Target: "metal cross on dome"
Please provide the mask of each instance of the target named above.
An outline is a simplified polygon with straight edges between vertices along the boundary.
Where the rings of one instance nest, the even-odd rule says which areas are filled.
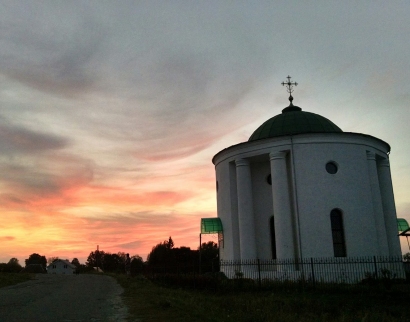
[[[293,91],[293,86],[297,86],[299,84],[296,82],[292,82],[290,81],[291,77],[292,76],[287,76],[288,81],[286,82],[282,82],[282,85],[285,86],[286,84],[287,88],[287,92],[291,94]]]
[[[291,94],[293,91],[293,87],[298,85],[298,83],[296,82],[291,82],[291,76],[287,76],[288,81],[286,82],[284,82],[280,83],[284,86],[287,86],[287,92],[290,94],[289,99],[292,105],[293,98]]]

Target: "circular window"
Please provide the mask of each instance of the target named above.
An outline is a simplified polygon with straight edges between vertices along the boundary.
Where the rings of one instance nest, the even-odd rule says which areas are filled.
[[[272,185],[272,178],[270,173],[266,178],[267,183],[270,185]]]
[[[326,171],[330,174],[336,174],[338,170],[338,167],[336,163],[334,162],[328,162],[326,165]]]

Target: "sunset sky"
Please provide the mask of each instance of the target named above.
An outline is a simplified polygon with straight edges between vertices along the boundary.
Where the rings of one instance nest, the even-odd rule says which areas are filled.
[[[330,119],[344,131],[365,133],[379,138],[391,144],[390,162],[398,217],[410,219],[410,42],[410,1],[96,1],[0,1],[0,264],[16,256],[22,265],[31,253],[70,259],[77,256],[82,264],[96,245],[106,252],[126,252],[146,258],[152,247],[172,236],[176,246],[198,247],[201,217],[216,217],[215,175],[211,157],[224,148],[246,140],[258,126],[288,105],[288,96],[281,83],[289,75],[299,83],[294,92],[294,104]],[[402,251],[410,251],[404,238]]]

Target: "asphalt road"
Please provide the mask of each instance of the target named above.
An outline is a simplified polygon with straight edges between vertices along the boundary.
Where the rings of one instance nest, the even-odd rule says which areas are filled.
[[[10,322],[17,321],[91,321],[125,321],[127,316],[127,310],[120,297],[123,290],[119,284],[113,278],[103,275],[93,275],[89,274],[77,275],[57,275],[37,274],[36,279],[0,289],[0,321]]]

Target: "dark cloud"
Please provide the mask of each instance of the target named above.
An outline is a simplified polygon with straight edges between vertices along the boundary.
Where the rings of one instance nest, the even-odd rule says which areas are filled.
[[[141,241],[131,241],[133,242],[129,242],[122,244],[115,245],[112,247],[126,249],[130,249],[135,250],[133,249],[140,248],[138,247],[142,245]]]
[[[152,77],[145,80],[145,84],[140,80],[142,86],[138,86],[133,101],[138,108],[135,112],[131,112],[132,118],[124,122],[123,128],[125,136],[134,141],[135,155],[139,158],[155,161],[187,157],[205,149],[221,138],[226,133],[236,130],[257,117],[256,111],[258,107],[249,108],[241,114],[235,112],[239,107],[254,90],[257,84],[255,80],[249,75],[238,76],[239,71],[224,75],[218,74],[215,66],[201,66],[201,61],[192,56],[190,59],[178,61],[170,60],[146,73]],[[134,124],[127,125],[132,120]]]
[[[4,46],[0,50],[0,72],[17,81],[41,91],[72,97],[85,93],[91,89],[96,79],[94,61],[98,62],[98,56],[99,45],[104,37],[105,31],[104,25],[94,20],[92,16],[85,16],[80,10],[67,20],[69,11],[74,13],[71,7],[63,5],[68,10],[61,10],[63,8],[50,3],[46,8],[40,5],[25,4],[25,6],[12,6],[2,5],[2,9],[9,13],[1,22],[2,32],[1,42]],[[78,5],[75,11],[80,9],[83,5]],[[25,23],[18,23],[19,19]]]
[[[3,65],[0,61],[0,70],[13,79],[44,92],[67,95],[88,94],[87,101],[73,106],[73,110],[61,110],[74,122],[89,126],[91,130],[104,136],[134,141],[136,146],[136,153],[149,160],[159,160],[189,156],[206,148],[227,131],[236,129],[244,125],[254,114],[246,113],[241,117],[233,118],[229,115],[255,87],[255,80],[261,81],[269,75],[272,46],[260,43],[260,28],[266,28],[267,15],[262,15],[258,29],[244,18],[249,15],[238,8],[232,10],[231,6],[220,5],[216,15],[195,6],[188,9],[191,13],[182,20],[176,4],[171,6],[164,2],[158,11],[146,4],[114,6],[108,4],[91,10],[84,4],[75,9],[66,6],[44,5],[42,11],[32,5],[30,10],[7,5],[4,9],[17,19],[26,20],[25,24],[16,24],[10,19],[2,23],[6,31],[4,36]],[[108,103],[115,97],[120,97],[117,101],[96,106],[92,99],[99,96],[106,97]],[[114,18],[121,19],[122,24],[112,24],[110,20],[102,20],[101,16],[108,13]],[[230,14],[229,26],[222,12]],[[224,122],[229,125],[221,128],[214,125]],[[73,115],[74,109],[79,115]]]
[[[49,150],[54,150],[61,149],[68,146],[69,142],[69,139],[53,134],[40,131],[35,131],[16,125],[11,124],[2,117],[0,120],[0,152],[4,155],[18,153],[32,154]]]
[[[170,214],[156,213],[152,211],[143,211],[141,212],[117,213],[104,214],[104,216],[94,217],[83,217],[89,224],[96,228],[99,227],[104,228],[108,227],[107,223],[114,222],[124,225],[124,227],[118,227],[121,229],[128,226],[139,224],[146,224],[148,223],[154,225],[167,225],[175,221],[178,216],[174,214]]]
[[[7,193],[3,193],[1,194],[0,195],[0,202],[3,208],[4,207],[9,209],[11,208],[20,207],[24,206],[27,201],[27,200],[22,199],[21,197],[14,194]]]

